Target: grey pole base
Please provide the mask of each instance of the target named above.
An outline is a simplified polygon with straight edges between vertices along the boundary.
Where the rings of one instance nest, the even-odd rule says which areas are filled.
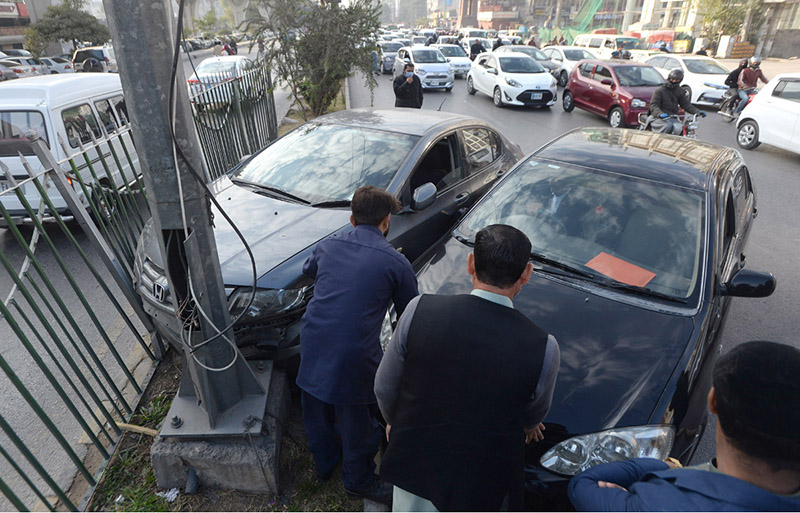
[[[257,377],[268,373],[272,378],[265,387],[268,391],[266,405],[257,417],[264,420],[255,423],[248,434],[228,437],[208,438],[204,440],[167,438],[162,432],[156,439],[151,448],[151,462],[154,470],[157,486],[164,489],[185,488],[189,467],[195,468],[201,486],[234,490],[258,494],[278,493],[280,448],[282,436],[282,426],[286,421],[291,401],[288,379],[283,371],[256,372]],[[172,416],[165,418],[165,425],[170,425]]]

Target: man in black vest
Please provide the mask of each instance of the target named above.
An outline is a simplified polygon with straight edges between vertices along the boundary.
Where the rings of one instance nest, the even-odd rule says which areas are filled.
[[[513,308],[512,300],[529,280],[533,269],[529,261],[532,244],[522,232],[508,225],[491,225],[476,233],[473,253],[468,256],[467,269],[473,280],[472,294],[451,296],[421,295],[411,301],[402,315],[376,375],[375,394],[387,424],[388,447],[381,462],[381,477],[394,485],[394,511],[470,510],[495,511],[505,505],[511,509],[520,509],[524,487],[524,444],[543,439],[543,419],[549,410],[560,359],[557,341]]]

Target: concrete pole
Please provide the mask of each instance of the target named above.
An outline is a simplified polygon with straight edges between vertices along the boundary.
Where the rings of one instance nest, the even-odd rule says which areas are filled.
[[[118,60],[120,73],[154,223],[154,229],[164,261],[171,295],[176,305],[188,297],[187,267],[191,272],[195,296],[211,322],[200,320],[197,339],[186,341],[193,345],[217,335],[215,328],[222,329],[231,324],[212,225],[209,199],[205,190],[191,172],[188,165],[179,156],[175,167],[169,115],[170,78],[176,31],[170,0],[103,0]],[[226,431],[245,432],[238,415],[225,414],[236,409],[246,396],[263,395],[262,409],[254,414],[260,418],[267,394],[235,347],[219,337],[194,353],[195,358],[208,368],[220,369],[236,359],[236,364],[224,371],[214,372],[203,368],[184,346],[186,361],[181,389],[169,412],[171,417],[186,409],[171,425],[176,428],[168,434],[173,437],[218,435],[220,419],[224,415],[225,423],[238,422],[239,426],[225,426]],[[201,176],[205,176],[201,152],[193,123],[183,69],[178,61],[176,82],[175,137],[188,162]],[[225,334],[233,341],[232,329]],[[186,227],[191,235],[187,238],[183,233]],[[218,214],[216,223],[225,222]],[[162,434],[171,426],[166,422]]]
[[[636,4],[636,0],[626,0],[625,10],[623,19],[622,24],[622,31],[627,31],[629,26],[633,23],[633,17],[636,12],[635,8]]]

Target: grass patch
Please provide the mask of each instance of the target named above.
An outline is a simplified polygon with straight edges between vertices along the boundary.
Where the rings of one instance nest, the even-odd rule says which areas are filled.
[[[295,102],[289,110],[285,117],[295,122],[283,122],[283,120],[279,120],[278,132],[278,136],[281,137],[299,125],[306,122],[303,117],[302,112]],[[344,83],[334,103],[328,111],[330,113],[340,111],[346,109],[346,103],[344,89]],[[307,117],[310,121],[314,117],[306,106],[303,106]]]

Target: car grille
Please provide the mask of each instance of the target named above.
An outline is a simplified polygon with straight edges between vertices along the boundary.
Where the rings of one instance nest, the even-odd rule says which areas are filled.
[[[157,304],[162,308],[170,312],[175,312],[171,300],[171,293],[167,284],[166,274],[163,269],[152,262],[149,258],[145,258],[139,276],[138,285],[139,293],[153,303]],[[163,288],[163,293],[161,298],[156,296],[156,284]]]
[[[529,89],[519,94],[515,99],[527,105],[544,105],[553,100],[553,94],[548,90],[535,90]],[[542,94],[542,98],[539,100],[532,100],[532,96],[534,93],[538,93]]]
[[[445,74],[429,74],[425,76],[426,81],[427,80],[432,79],[446,79],[449,77]]]

